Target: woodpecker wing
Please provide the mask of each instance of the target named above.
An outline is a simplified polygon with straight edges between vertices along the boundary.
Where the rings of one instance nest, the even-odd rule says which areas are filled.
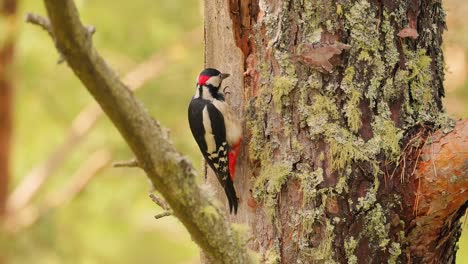
[[[192,132],[199,147],[206,161],[213,170],[224,189],[229,203],[230,211],[237,212],[238,202],[234,186],[230,175],[228,159],[229,146],[226,139],[226,129],[222,113],[210,101],[199,98],[201,99],[193,99],[189,107],[189,121]]]

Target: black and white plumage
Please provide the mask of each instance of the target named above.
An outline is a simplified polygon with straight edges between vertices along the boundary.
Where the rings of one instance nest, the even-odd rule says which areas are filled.
[[[241,129],[240,124],[236,116],[230,107],[224,100],[224,94],[219,90],[223,79],[227,78],[230,74],[224,74],[215,69],[207,68],[199,75],[196,92],[190,103],[188,111],[188,117],[191,130],[194,137],[205,159],[216,175],[218,180],[224,189],[229,203],[230,211],[237,213],[238,201],[233,182],[233,176],[230,172],[230,166],[233,161],[234,167],[237,154],[233,156],[231,151],[234,146],[238,146],[241,139]],[[235,160],[230,162],[230,158]]]

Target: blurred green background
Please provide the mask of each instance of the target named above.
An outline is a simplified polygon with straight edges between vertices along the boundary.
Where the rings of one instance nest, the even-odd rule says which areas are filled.
[[[139,169],[106,167],[90,183],[78,196],[66,205],[45,214],[34,224],[11,237],[2,240],[1,251],[7,250],[8,263],[198,263],[198,248],[180,223],[173,216],[155,220],[153,216],[162,211],[148,198],[149,182]],[[177,149],[190,157],[198,169],[202,159],[198,157],[197,148],[191,137],[186,119],[186,107],[194,90],[196,77],[203,66],[203,35],[202,6],[199,0],[138,0],[126,1],[104,0],[77,0],[83,22],[94,25],[97,31],[92,40],[96,47],[121,76],[156,54],[165,62],[158,76],[148,82],[136,92],[136,96],[141,100],[155,118],[171,130],[171,136]],[[15,118],[13,160],[12,174],[14,178],[12,186],[16,186],[30,170],[45,160],[63,141],[72,121],[81,110],[91,102],[92,98],[65,64],[57,65],[58,55],[48,35],[41,29],[21,21],[26,12],[46,14],[42,1],[20,1],[19,18],[20,33],[17,40],[15,88]],[[34,203],[40,206],[47,201],[48,195],[66,184],[86,159],[97,149],[107,149],[113,156],[113,160],[126,160],[134,157],[119,134],[106,118],[102,118],[89,135],[65,160],[58,170],[46,183]]]
[[[150,187],[144,175],[137,169],[120,168],[107,168],[98,173],[80,194],[64,206],[46,212],[32,225],[19,231],[13,236],[0,238],[0,255],[6,255],[11,263],[198,263],[198,249],[182,226],[172,216],[156,220],[152,216],[161,211],[149,199],[146,192]],[[93,38],[94,44],[117,72],[122,76],[155,54],[160,54],[164,63],[158,75],[143,86],[136,93],[155,118],[171,130],[171,136],[177,149],[188,156],[197,168],[201,168],[201,160],[190,134],[186,119],[186,107],[195,88],[195,78],[203,66],[203,55],[202,2],[197,0],[135,0],[129,1],[95,0],[76,0],[83,22],[96,26],[97,31]],[[93,100],[66,65],[57,65],[58,55],[46,33],[35,26],[20,23],[15,64],[15,114],[12,186],[16,186],[29,171],[47,158],[64,139],[72,121],[79,112]],[[447,96],[445,103],[451,115],[458,118],[468,116],[468,88],[466,56],[468,49],[468,26],[462,20],[468,11],[468,2],[461,0],[445,0],[449,30],[445,35],[445,51],[447,62]],[[34,205],[40,206],[46,203],[52,193],[66,184],[86,159],[98,149],[105,149],[112,153],[112,160],[125,160],[133,156],[106,117],[102,119],[87,137],[65,160],[34,200]],[[20,1],[19,17],[23,17],[27,11],[46,14],[41,1]],[[460,242],[458,263],[468,263],[468,233],[466,230]]]

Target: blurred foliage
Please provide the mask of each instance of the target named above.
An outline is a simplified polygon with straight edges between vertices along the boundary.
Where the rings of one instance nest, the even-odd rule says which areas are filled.
[[[152,217],[161,210],[147,196],[150,185],[139,169],[118,169],[108,168],[99,174],[81,194],[65,206],[49,213],[34,225],[14,236],[2,240],[2,254],[5,248],[10,263],[192,263],[198,259],[198,250],[181,224],[173,216],[157,220]],[[165,65],[159,77],[149,82],[136,93],[155,118],[171,130],[171,136],[177,149],[189,156],[198,168],[201,164],[186,121],[187,105],[194,91],[196,77],[203,66],[202,34],[194,42],[200,43],[189,50],[181,43],[189,32],[202,27],[201,4],[196,0],[134,0],[130,1],[94,0],[77,0],[83,23],[96,26],[97,31],[93,38],[94,44],[114,69],[122,76],[157,52],[170,57],[171,64]],[[58,55],[48,35],[40,28],[21,22],[17,43],[16,70],[14,160],[14,186],[35,166],[44,160],[62,141],[74,117],[93,100],[70,70],[65,64],[57,65]],[[88,156],[99,148],[107,148],[114,154],[114,160],[125,160],[131,158],[132,154],[117,132],[107,119],[103,118],[84,141],[66,160],[34,201],[39,206],[45,197],[65,184]],[[19,20],[27,12],[46,13],[41,1],[20,1]]]
[[[82,194],[65,206],[49,213],[33,226],[12,237],[1,239],[0,249],[5,250],[11,263],[197,263],[198,250],[181,224],[171,216],[155,221],[152,216],[159,210],[147,196],[148,184],[141,171],[134,169],[116,169],[108,168],[98,175]],[[76,0],[84,23],[96,26],[97,31],[93,38],[96,47],[118,73],[123,75],[144,60],[159,52],[171,57],[173,62],[165,66],[160,76],[143,87],[136,93],[155,118],[171,130],[171,136],[177,149],[188,156],[199,169],[201,160],[190,134],[186,119],[186,107],[195,87],[194,80],[203,65],[202,35],[196,40],[201,44],[189,49],[180,44],[186,33],[202,26],[201,3],[197,0],[135,0],[131,1],[93,0]],[[66,65],[56,65],[58,56],[48,35],[39,28],[21,23],[17,44],[15,109],[14,186],[18,183],[31,169],[45,159],[63,139],[71,122],[84,106],[93,101],[91,97]],[[104,147],[110,149],[116,160],[124,160],[133,156],[108,119],[103,119],[80,146],[66,160],[35,201],[40,206],[45,195],[63,186],[86,158],[97,149]],[[455,44],[468,52],[468,27],[463,19],[468,7],[468,3],[461,0],[444,0],[448,10],[449,30],[445,37],[448,45]],[[447,108],[450,113],[458,117],[468,117],[468,81],[465,77],[463,83],[447,92],[446,105],[459,105],[459,108]],[[21,1],[20,18],[28,11],[46,14],[41,1]],[[466,228],[459,245],[458,263],[468,263],[468,233]],[[455,69],[447,61],[449,71]]]

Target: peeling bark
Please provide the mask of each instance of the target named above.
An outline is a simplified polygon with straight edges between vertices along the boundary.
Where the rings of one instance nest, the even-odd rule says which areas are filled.
[[[468,205],[468,157],[468,120],[458,122],[453,131],[448,134],[438,131],[426,139],[428,141],[420,153],[420,159],[414,176],[412,180],[416,190],[416,200],[415,204],[416,216],[410,223],[408,240],[410,244],[409,251],[414,254],[414,258],[418,258],[424,263],[453,263],[455,259],[454,249],[461,231],[459,220],[464,213]]]

